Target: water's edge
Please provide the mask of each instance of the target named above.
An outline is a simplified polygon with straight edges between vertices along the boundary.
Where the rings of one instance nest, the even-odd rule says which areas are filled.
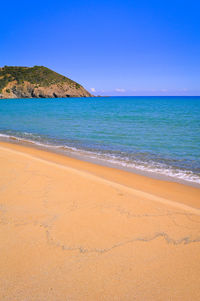
[[[200,178],[199,183],[191,180],[187,180],[182,177],[174,176],[167,174],[170,171],[162,172],[146,168],[131,164],[129,165],[118,160],[114,160],[101,156],[96,153],[92,152],[65,146],[58,146],[49,144],[45,144],[15,136],[11,136],[3,134],[0,134],[0,141],[25,146],[50,152],[67,156],[76,159],[83,161],[88,162],[99,165],[113,168],[130,172],[136,174],[160,180],[174,182],[194,187],[200,188]],[[198,182],[198,177],[197,180]]]

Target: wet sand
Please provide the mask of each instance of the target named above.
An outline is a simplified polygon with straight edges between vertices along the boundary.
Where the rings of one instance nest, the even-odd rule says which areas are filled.
[[[189,186],[149,178],[113,168],[105,167],[37,149],[1,142],[0,149],[0,301],[27,301],[113,300],[146,300],[183,300],[200,300],[200,189]]]

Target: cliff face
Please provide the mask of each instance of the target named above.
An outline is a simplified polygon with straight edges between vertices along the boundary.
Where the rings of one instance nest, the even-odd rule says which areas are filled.
[[[82,86],[68,78],[57,73],[47,68],[42,66],[26,67],[6,67],[0,68],[0,98],[54,98],[61,97],[59,98],[68,97],[91,97],[92,95],[86,90]]]

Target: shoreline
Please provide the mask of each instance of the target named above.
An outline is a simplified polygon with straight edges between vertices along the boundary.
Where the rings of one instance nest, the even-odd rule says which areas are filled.
[[[158,180],[177,183],[198,188],[200,188],[200,184],[191,180],[186,180],[182,178],[175,176],[168,175],[157,171],[145,170],[138,167],[131,167],[120,164],[122,163],[114,162],[114,163],[104,158],[100,158],[95,154],[91,154],[87,151],[76,149],[75,151],[73,148],[64,146],[58,146],[49,144],[44,144],[14,136],[0,135],[0,143],[3,142],[30,147],[40,150],[42,150],[53,153],[76,159],[90,163],[99,165],[101,166],[113,168],[119,170],[123,170],[134,174],[139,175]]]
[[[185,185],[185,184],[160,178],[149,177],[149,176],[143,174],[135,173],[126,169],[119,169],[115,167],[96,163],[91,160],[82,160],[82,157],[70,155],[67,155],[61,151],[57,151],[43,147],[37,146],[31,143],[28,145],[25,143],[11,142],[7,142],[0,140],[0,147],[4,146],[11,150],[18,151],[21,153],[28,154],[34,157],[47,161],[54,163],[59,164],[85,172],[87,172],[101,178],[124,185],[131,188],[143,191],[145,193],[149,193],[159,197],[163,197],[169,199],[173,201],[182,203],[190,206],[191,205],[197,208],[200,208],[200,188],[192,185]],[[176,192],[174,195],[174,191]]]

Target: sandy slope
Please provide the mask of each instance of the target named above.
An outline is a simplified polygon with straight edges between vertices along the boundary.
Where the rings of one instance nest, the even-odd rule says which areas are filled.
[[[200,190],[179,184],[160,181],[92,164],[46,152],[1,142],[0,150],[0,301],[23,301],[112,300],[174,300],[200,300],[200,211]]]

